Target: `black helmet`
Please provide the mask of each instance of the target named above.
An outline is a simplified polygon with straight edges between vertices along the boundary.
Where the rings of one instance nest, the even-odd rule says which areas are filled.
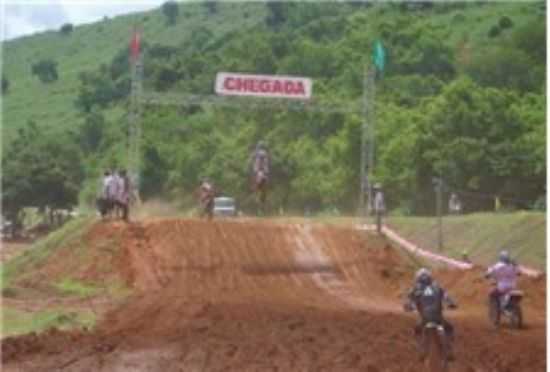
[[[415,276],[416,281],[421,284],[424,285],[430,285],[432,282],[432,276],[431,272],[427,269],[426,268],[422,268],[417,271],[417,272]]]

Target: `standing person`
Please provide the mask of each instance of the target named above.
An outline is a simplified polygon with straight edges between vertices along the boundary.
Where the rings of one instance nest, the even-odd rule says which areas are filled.
[[[101,181],[101,191],[97,200],[96,204],[99,211],[102,217],[105,218],[111,211],[113,207],[113,201],[111,192],[112,190],[112,186],[113,178],[110,170],[106,170]]]
[[[110,191],[111,197],[113,201],[113,211],[115,215],[116,218],[120,217],[120,213],[121,209],[119,201],[120,190],[121,186],[121,180],[120,176],[119,171],[113,171],[111,186]]]
[[[460,214],[460,213],[462,209],[462,205],[458,197],[455,193],[452,193],[450,198],[449,201],[449,210],[451,214]]]
[[[117,203],[122,214],[122,218],[124,221],[128,221],[129,209],[129,204],[131,192],[131,185],[130,180],[125,169],[121,169],[119,172],[117,192]]]
[[[200,185],[198,189],[199,203],[200,203],[201,213],[202,216],[206,215],[210,220],[213,216],[213,209],[214,205],[215,189],[213,185],[207,177],[203,177]]]
[[[374,204],[374,209],[376,216],[377,233],[381,233],[382,225],[382,217],[385,212],[385,206],[384,195],[382,191],[380,183],[376,183],[373,188],[375,193]]]

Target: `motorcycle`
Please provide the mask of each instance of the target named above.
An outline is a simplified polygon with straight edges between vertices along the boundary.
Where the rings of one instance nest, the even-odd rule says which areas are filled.
[[[495,297],[490,297],[489,302],[489,319],[494,326],[498,328],[500,324],[501,317],[504,316],[508,318],[512,327],[518,329],[523,328],[523,314],[521,305],[521,301],[524,295],[522,291],[518,290],[514,290],[501,295],[499,295],[497,300]]]
[[[427,322],[423,327],[421,332],[417,336],[416,342],[422,356],[421,358],[425,365],[427,371],[436,372],[448,372],[450,359],[449,357],[450,351],[450,344],[451,340],[447,334],[443,325],[436,322]],[[410,312],[416,310],[414,304],[405,304],[405,311]],[[456,305],[448,306],[449,309],[456,309]]]
[[[253,188],[256,195],[256,199],[259,209],[259,214],[265,214],[265,205],[267,197],[268,187],[268,175],[263,171],[258,171],[254,177],[253,184]]]
[[[448,356],[449,352],[449,338],[446,334],[443,325],[433,322],[428,322],[423,328],[421,336],[420,344],[422,348],[423,355],[427,356],[425,360],[429,371],[434,372],[444,372],[448,370],[449,358]]]

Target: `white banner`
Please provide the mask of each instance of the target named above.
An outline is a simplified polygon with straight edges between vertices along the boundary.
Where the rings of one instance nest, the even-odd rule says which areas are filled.
[[[285,76],[254,75],[219,72],[216,77],[215,92],[220,95],[256,96],[265,97],[303,99],[310,99],[312,92],[312,82],[309,78]]]

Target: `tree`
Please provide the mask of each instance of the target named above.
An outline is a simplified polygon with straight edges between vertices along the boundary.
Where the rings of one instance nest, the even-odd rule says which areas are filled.
[[[78,148],[64,136],[54,135],[45,135],[39,131],[35,122],[30,121],[23,127],[19,129],[16,137],[4,154],[3,160],[2,197],[3,213],[9,218],[16,221],[22,208],[26,206],[34,206],[44,210],[47,206],[52,209],[69,208],[77,203],[79,189],[83,176]]]
[[[93,153],[93,152],[97,151],[102,142],[104,135],[106,124],[104,116],[99,112],[94,111],[86,116],[84,122],[80,128],[79,127],[78,137],[81,148],[85,154]]]
[[[66,23],[62,25],[60,29],[61,34],[67,35],[71,33],[72,33],[74,27],[73,26],[71,23]]]
[[[1,92],[2,94],[6,94],[8,92],[10,83],[6,76],[2,75]]]
[[[157,148],[152,145],[147,145],[144,152],[144,157],[142,190],[145,197],[150,197],[155,195],[159,195],[162,191],[168,175],[166,161],[161,156]]]
[[[33,75],[37,75],[40,80],[44,83],[49,83],[57,80],[58,78],[57,66],[57,62],[53,60],[49,59],[44,59],[32,65],[31,70]]]
[[[493,25],[488,32],[488,36],[491,38],[494,38],[501,34],[501,28],[497,25]]]
[[[513,46],[520,49],[533,58],[539,65],[546,65],[546,22],[537,22],[533,24],[527,24],[519,29],[515,29],[512,36],[513,42]]]
[[[273,28],[276,28],[283,24],[287,20],[288,14],[288,4],[280,1],[268,0],[266,4],[268,8],[269,12],[268,17],[267,15],[266,21],[267,25]]]
[[[514,23],[513,22],[509,17],[505,16],[504,16],[500,18],[499,23],[500,28],[503,29],[509,28],[513,27]]]
[[[539,197],[545,184],[544,163],[544,140],[536,140],[535,135],[544,138],[544,99],[521,100],[517,92],[481,87],[468,78],[461,78],[446,86],[441,95],[425,106],[425,114],[420,122],[416,163],[417,172],[421,172],[422,177],[418,179],[426,193],[431,188],[430,181],[432,176],[444,175],[446,182],[456,188],[484,194],[506,196],[517,199],[534,200]],[[492,208],[492,200],[471,200],[468,204],[473,209]]]
[[[179,8],[178,4],[174,1],[168,1],[162,5],[162,11],[165,16],[166,16],[168,24],[170,25],[174,25],[179,15]]]
[[[534,64],[532,59],[522,50],[518,48],[512,48],[501,46],[486,49],[474,56],[471,61],[466,67],[466,72],[475,80],[482,85],[492,87],[513,89],[521,91],[531,91],[538,89],[540,81],[543,81],[545,68],[543,66]]]
[[[98,72],[83,72],[79,75],[80,85],[77,97],[75,101],[75,106],[83,112],[88,113],[96,106],[103,108],[107,107],[114,102],[127,96],[130,91],[130,80],[129,76],[123,76],[115,81],[111,78],[108,66],[103,65]]]
[[[210,14],[214,14],[217,13],[218,9],[218,2],[216,1],[208,1],[204,3],[205,6],[208,10]]]

